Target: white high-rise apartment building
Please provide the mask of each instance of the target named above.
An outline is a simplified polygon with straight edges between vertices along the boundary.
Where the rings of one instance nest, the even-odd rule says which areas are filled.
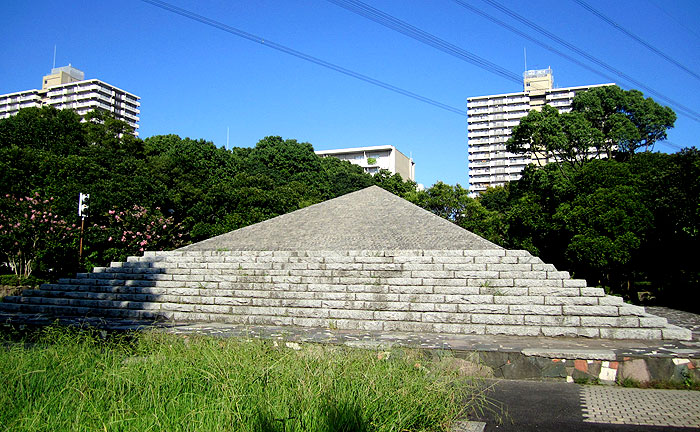
[[[533,155],[512,154],[506,151],[506,141],[510,138],[512,130],[532,109],[540,110],[546,103],[562,112],[571,111],[571,104],[576,93],[593,88],[613,84],[606,84],[559,88],[554,88],[551,68],[539,70],[531,70],[524,72],[524,92],[472,97],[468,99],[467,105],[468,123],[468,140],[469,194],[473,197],[493,186],[502,186],[507,182],[519,179],[521,171],[529,164],[538,162]]]
[[[31,107],[51,106],[60,109],[72,109],[83,118],[89,111],[100,109],[110,112],[116,119],[124,121],[134,129],[134,134],[138,135],[140,107],[139,97],[106,83],[96,79],[85,80],[83,72],[69,65],[52,69],[52,73],[43,77],[41,90],[35,89],[0,95],[0,118],[5,118],[17,114],[20,109]]]

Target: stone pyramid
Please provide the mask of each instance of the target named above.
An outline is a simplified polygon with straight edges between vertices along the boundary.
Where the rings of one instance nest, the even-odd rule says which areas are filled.
[[[215,321],[235,324],[309,326],[335,329],[467,334],[586,337],[618,339],[692,339],[690,330],[670,325],[663,318],[647,314],[642,307],[625,304],[620,297],[605,295],[602,288],[588,287],[585,280],[576,279],[524,251],[506,250],[378,187],[373,186],[170,252],[150,252],[54,283],[42,285],[40,289],[25,291],[22,296],[6,297],[0,310],[43,314],[185,321]]]

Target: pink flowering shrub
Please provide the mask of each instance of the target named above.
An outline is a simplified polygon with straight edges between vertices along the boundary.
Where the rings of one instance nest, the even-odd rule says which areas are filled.
[[[111,209],[102,219],[107,221],[103,224],[93,224],[90,229],[101,238],[101,242],[104,248],[105,258],[111,260],[120,260],[129,255],[139,255],[148,250],[163,250],[175,248],[185,244],[185,236],[181,223],[175,223],[172,216],[165,217],[159,207],[151,210],[141,206],[135,205],[127,210]]]
[[[17,197],[7,194],[0,199],[0,250],[6,263],[16,276],[25,278],[31,275],[36,266],[37,261],[57,248],[70,247],[74,242],[79,230],[76,224],[69,223],[54,211],[54,197],[43,198],[39,192],[35,192],[32,196]]]

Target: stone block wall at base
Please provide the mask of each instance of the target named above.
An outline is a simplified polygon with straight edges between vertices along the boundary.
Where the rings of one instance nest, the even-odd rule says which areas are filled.
[[[480,250],[252,251],[187,251],[153,252],[67,279],[26,292],[21,296],[8,296],[0,306],[0,310],[59,315],[97,316],[120,318],[225,322],[238,324],[308,326],[336,329],[465,334],[494,334],[528,336],[558,336],[621,339],[691,339],[691,331],[667,324],[666,319],[647,314],[643,308],[626,304],[618,297],[605,295],[603,289],[588,287],[585,281],[576,279],[524,251],[499,249]]]

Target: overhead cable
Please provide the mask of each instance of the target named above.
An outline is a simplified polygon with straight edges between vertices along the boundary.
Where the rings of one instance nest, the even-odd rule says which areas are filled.
[[[519,84],[522,84],[522,77],[518,74],[512,72],[475,54],[437,37],[397,18],[358,0],[327,0],[330,2],[378,23],[455,57],[473,64],[492,73]]]
[[[685,66],[644,40],[640,37],[623,27],[619,24],[593,7],[583,0],[573,0],[578,4],[589,12],[639,43],[651,51],[683,70],[697,79],[700,80],[700,75]]]
[[[652,88],[631,77],[623,72],[611,66],[552,33],[498,2],[494,0],[481,0],[520,22],[541,34],[553,40],[593,63],[612,73],[638,88],[644,90],[648,93],[653,95],[658,99],[664,101],[673,107],[678,113],[698,122],[700,122],[700,113],[664,95]],[[452,0],[456,3],[463,7],[466,3],[462,0]]]
[[[463,116],[467,114],[464,109],[460,109],[434,100],[359,73],[312,56],[252,34],[235,28],[217,21],[178,7],[164,1],[156,0],[141,0],[144,2],[184,17],[218,29],[234,35],[310,62],[391,91]]]

